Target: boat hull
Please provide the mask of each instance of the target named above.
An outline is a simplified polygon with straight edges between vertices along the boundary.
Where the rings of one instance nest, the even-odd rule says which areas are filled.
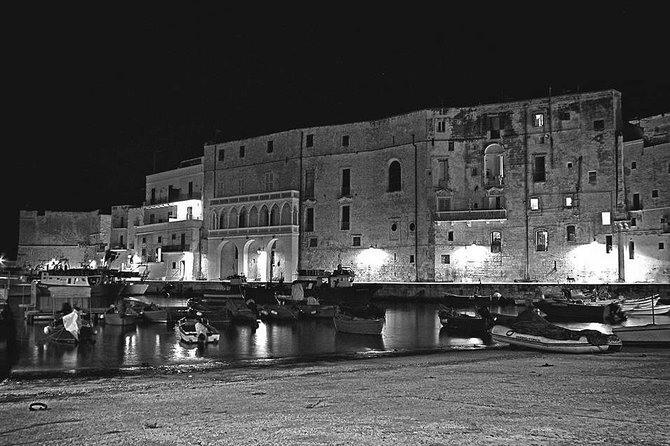
[[[625,320],[625,316],[619,305],[615,303],[602,305],[576,304],[557,301],[541,300],[534,305],[548,315],[548,319],[591,322],[610,323],[617,323]]]
[[[611,330],[622,340],[623,344],[640,345],[659,345],[670,346],[670,324],[646,324],[648,325],[640,326],[615,327]]]
[[[123,287],[120,294],[126,296],[131,295],[144,295],[147,291],[149,287],[149,284],[141,283],[126,283]]]
[[[652,308],[651,306],[637,307],[626,311],[627,314],[633,316],[648,316],[657,315],[655,316],[665,315],[670,313],[670,305],[657,305]]]
[[[298,319],[298,311],[284,305],[276,304],[274,305],[263,305],[259,307],[259,318],[264,321],[294,321]]]
[[[344,333],[371,335],[380,335],[382,331],[385,320],[384,318],[362,318],[341,314],[336,314],[333,319],[336,331]]]
[[[182,319],[178,323],[178,332],[180,341],[191,344],[194,343],[217,343],[220,338],[220,334],[217,329],[209,324],[205,324],[207,331],[207,337],[200,338],[195,329],[195,320]]]
[[[337,306],[333,305],[316,305],[300,304],[295,306],[297,307],[301,318],[333,318],[336,312]]]
[[[620,351],[623,342],[615,335],[609,337],[607,344],[597,345],[589,343],[586,337],[582,335],[579,339],[573,340],[568,340],[552,339],[541,336],[519,333],[509,327],[501,325],[494,325],[491,330],[491,337],[494,342],[505,343],[513,346],[551,352],[564,353],[599,353]]]

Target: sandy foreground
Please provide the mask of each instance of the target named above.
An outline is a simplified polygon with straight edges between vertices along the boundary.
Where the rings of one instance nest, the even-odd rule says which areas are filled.
[[[0,445],[42,444],[55,445],[101,444],[106,445],[206,445],[210,444],[253,445],[535,445],[539,444],[564,445],[600,444],[669,445],[670,437],[670,349],[629,349],[612,354],[572,355],[502,349],[468,351],[302,364],[210,369],[186,369],[181,373],[148,373],[108,378],[81,377],[37,379],[14,377],[0,385]],[[45,402],[47,410],[28,410],[32,402]]]

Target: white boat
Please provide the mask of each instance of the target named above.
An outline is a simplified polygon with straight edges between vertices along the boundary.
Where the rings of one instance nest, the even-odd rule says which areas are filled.
[[[121,291],[121,295],[127,296],[131,296],[144,295],[149,288],[149,284],[141,282],[125,282],[125,283]]]
[[[381,317],[363,318],[337,312],[333,319],[336,331],[345,333],[373,335],[380,335],[382,331],[385,320],[385,318]]]
[[[198,319],[191,319],[183,318],[178,321],[177,328],[180,340],[186,343],[215,343],[219,341],[220,337],[219,331],[214,327],[205,322],[201,324],[205,327],[197,327]]]
[[[613,327],[612,331],[621,339],[624,344],[645,345],[670,345],[670,324],[655,324],[654,323],[641,326],[635,326]]]
[[[623,311],[629,311],[635,308],[648,306],[657,305],[660,298],[660,294],[654,294],[654,295],[641,298],[631,299],[624,299],[619,302],[621,306]]]
[[[38,283],[38,287],[46,288],[50,296],[56,298],[89,298],[93,295],[116,295],[120,292],[122,285],[113,281],[109,280],[109,277],[98,270],[78,269],[71,269],[67,270],[53,270],[41,271]]]
[[[587,336],[581,336],[577,339],[554,339],[542,336],[524,333],[520,333],[509,327],[501,325],[494,325],[491,330],[492,340],[496,342],[505,343],[509,344],[513,346],[527,348],[544,351],[566,353],[595,353],[619,351],[622,345],[622,341],[615,335],[608,335],[605,343],[594,342]]]
[[[648,316],[657,315],[657,316],[669,314],[670,312],[670,305],[660,305],[650,306],[644,305],[642,306],[638,306],[626,311],[627,314],[631,316]]]

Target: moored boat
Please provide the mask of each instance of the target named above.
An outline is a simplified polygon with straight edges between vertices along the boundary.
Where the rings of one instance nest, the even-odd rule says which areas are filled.
[[[491,329],[491,336],[493,341],[508,344],[512,346],[552,352],[567,353],[598,353],[620,351],[623,342],[616,335],[603,333],[596,330],[571,330],[550,323],[530,308],[512,320],[507,320],[506,325],[496,324]]]
[[[137,324],[140,317],[139,313],[132,308],[126,306],[125,302],[123,302],[116,308],[113,304],[108,311],[101,316],[106,325],[123,326],[131,326]]]
[[[264,321],[294,321],[298,319],[298,310],[288,305],[276,304],[266,304],[258,307],[259,318]]]
[[[147,303],[137,300],[131,300],[130,307],[141,316],[141,318],[144,322],[155,323],[163,323],[168,321],[168,313],[167,309],[160,307],[153,303]]]
[[[636,308],[645,307],[650,307],[653,305],[657,305],[660,298],[660,294],[656,294],[641,298],[636,298],[631,299],[629,298],[623,299],[619,302],[623,311],[629,311]]]
[[[655,315],[658,316],[663,315],[670,314],[670,305],[657,305],[653,306],[641,305],[628,310],[626,313],[631,316],[651,316]]]
[[[621,306],[616,302],[611,302],[602,304],[596,303],[573,303],[568,301],[553,299],[544,299],[534,303],[534,306],[538,308],[546,314],[548,318],[560,320],[579,321],[586,321],[617,324],[626,319],[625,313],[621,310]]]
[[[219,331],[204,320],[197,318],[181,318],[177,324],[177,329],[180,340],[186,343],[215,343],[219,341],[220,337]]]
[[[79,310],[74,309],[69,313],[61,317],[56,319],[48,325],[44,327],[44,332],[47,337],[46,339],[50,342],[73,345],[80,344],[91,344],[95,343],[94,336],[95,332],[88,322],[81,318],[81,314]]]
[[[624,345],[630,345],[670,346],[670,324],[657,324],[654,323],[640,326],[621,326],[612,328],[613,333],[620,338]]]
[[[341,311],[337,311],[334,316],[333,319],[336,331],[338,332],[354,334],[377,335],[381,334],[385,321],[384,316],[372,315],[355,315],[351,313],[346,313]]]
[[[466,311],[458,311],[452,308],[441,305],[438,311],[438,316],[442,325],[448,332],[460,334],[486,336],[493,320],[483,317],[475,311],[470,312]]]

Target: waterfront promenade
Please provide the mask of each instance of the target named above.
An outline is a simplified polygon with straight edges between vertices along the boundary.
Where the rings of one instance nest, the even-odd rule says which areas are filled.
[[[179,368],[113,377],[29,378],[19,374],[0,386],[0,444],[205,445],[448,445],[586,445],[590,444],[633,445],[669,445],[667,415],[670,411],[670,349],[625,348],[619,353],[591,355],[569,355],[500,349],[397,356],[389,355],[368,359],[295,364],[277,364],[235,368]],[[44,402],[49,410],[29,411],[31,402]]]

